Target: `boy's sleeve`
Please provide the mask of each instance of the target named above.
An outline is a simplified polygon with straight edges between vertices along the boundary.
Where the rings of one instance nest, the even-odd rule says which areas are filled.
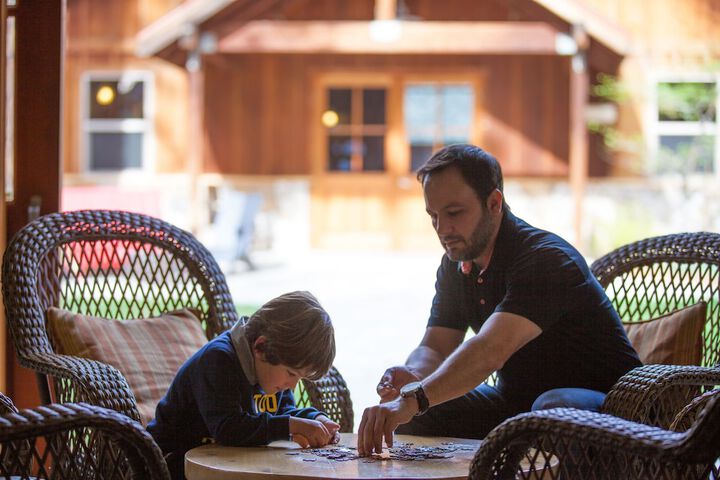
[[[318,410],[312,407],[298,408],[296,406],[293,392],[290,390],[286,390],[282,392],[281,391],[278,411],[278,415],[286,415],[310,419],[314,419],[319,416],[322,415],[329,417],[326,413]]]
[[[273,415],[267,413],[257,414],[243,410],[241,400],[243,395],[250,395],[251,387],[248,382],[244,385],[239,381],[244,378],[239,369],[236,360],[226,352],[218,349],[208,349],[197,363],[191,379],[193,393],[197,403],[197,407],[211,436],[221,445],[240,446],[265,445],[276,440],[284,440],[289,438],[289,414]]]

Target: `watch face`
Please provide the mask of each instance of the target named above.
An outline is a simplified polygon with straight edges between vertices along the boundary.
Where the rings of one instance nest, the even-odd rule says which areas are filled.
[[[400,392],[402,396],[410,395],[414,394],[414,393],[417,389],[421,387],[421,383],[419,381],[415,381],[407,384],[402,387]]]

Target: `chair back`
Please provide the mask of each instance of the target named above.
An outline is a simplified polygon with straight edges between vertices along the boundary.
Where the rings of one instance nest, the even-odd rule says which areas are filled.
[[[706,322],[703,334],[701,366],[713,366],[720,362],[720,233],[694,232],[667,235],[649,238],[625,245],[605,255],[592,263],[591,268],[624,322],[632,322],[654,318],[703,301],[707,303]]]
[[[43,403],[50,403],[50,392],[45,376],[49,374],[56,402],[84,401],[117,409],[138,420],[137,408],[124,407],[98,396],[90,398],[84,390],[81,372],[74,372],[61,357],[56,354],[46,328],[46,311],[53,306],[81,314],[121,320],[156,316],[168,311],[187,307],[198,310],[200,322],[209,340],[231,327],[238,318],[223,274],[209,252],[190,234],[161,220],[140,214],[116,211],[86,210],[45,215],[28,224],[14,236],[7,249],[3,261],[2,279],[7,321],[20,364],[37,372]],[[103,372],[100,381],[112,383]],[[98,367],[91,365],[87,369],[95,371]]]

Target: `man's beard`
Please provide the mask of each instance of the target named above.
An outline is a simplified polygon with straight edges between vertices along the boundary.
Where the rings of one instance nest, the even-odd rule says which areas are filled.
[[[472,233],[465,249],[453,254],[446,250],[449,258],[454,261],[471,261],[480,256],[489,245],[491,241],[493,232],[493,226],[488,211],[484,211],[482,216]]]

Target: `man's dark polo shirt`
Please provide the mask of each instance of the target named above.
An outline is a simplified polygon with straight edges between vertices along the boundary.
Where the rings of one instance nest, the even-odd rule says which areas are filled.
[[[467,276],[460,271],[458,262],[453,262],[445,255],[438,270],[436,288],[428,326],[441,326],[467,331],[468,326],[477,332],[492,312],[507,312],[523,316],[539,326],[543,333],[514,354],[498,373],[498,388],[521,409],[527,410],[541,393],[554,388],[577,387],[607,392],[620,376],[641,364],[625,333],[621,321],[602,288],[590,271],[583,257],[569,244],[557,235],[535,228],[506,211],[503,218],[490,263],[481,276],[476,265]]]

